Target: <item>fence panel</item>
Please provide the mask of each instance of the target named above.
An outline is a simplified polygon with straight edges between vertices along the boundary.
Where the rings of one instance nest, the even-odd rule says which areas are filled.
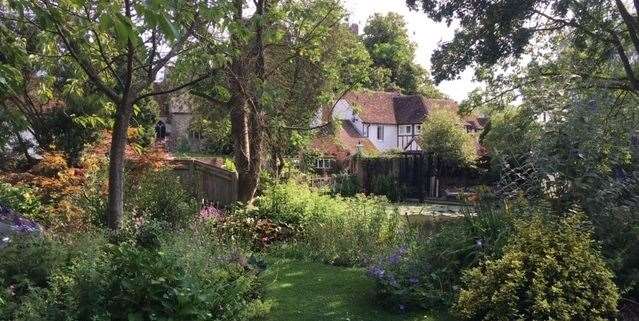
[[[210,203],[222,206],[230,205],[238,200],[238,189],[237,174],[214,165],[201,161],[193,159],[183,159],[181,160],[174,160],[172,165],[175,172],[180,178],[185,187],[191,192],[206,203]]]

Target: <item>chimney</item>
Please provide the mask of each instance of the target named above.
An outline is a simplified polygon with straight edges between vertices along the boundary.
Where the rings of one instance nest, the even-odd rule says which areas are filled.
[[[355,23],[354,23],[352,24],[351,24],[349,28],[350,28],[351,32],[356,35],[359,35],[359,25]]]

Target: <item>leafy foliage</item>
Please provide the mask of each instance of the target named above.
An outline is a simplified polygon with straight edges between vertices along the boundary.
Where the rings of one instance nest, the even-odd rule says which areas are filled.
[[[617,289],[612,281],[613,275],[606,266],[600,254],[593,245],[591,232],[583,229],[581,218],[577,216],[570,216],[557,223],[548,222],[539,217],[518,224],[516,232],[500,258],[487,261],[480,266],[466,271],[463,280],[464,285],[460,293],[456,309],[462,318],[476,320],[510,320],[516,318],[535,320],[555,319],[560,320],[586,319],[593,320],[605,320],[614,317],[619,296]]]
[[[621,1],[568,1],[560,0],[546,1],[536,0],[523,2],[514,0],[486,3],[479,3],[460,0],[451,1],[429,0],[407,0],[407,5],[413,9],[421,8],[432,20],[451,22],[456,19],[460,25],[451,41],[442,43],[432,58],[435,82],[454,78],[471,65],[489,68],[499,63],[510,63],[509,58],[520,58],[523,54],[549,45],[552,49],[538,51],[552,56],[568,47],[578,49],[570,65],[571,72],[566,73],[556,70],[549,70],[548,77],[575,75],[591,80],[602,88],[611,88],[636,91],[638,87],[634,77],[635,70],[627,58],[637,53],[637,27],[630,13],[629,5]],[[624,73],[627,79],[614,80],[608,77],[610,64],[601,62],[609,60],[613,55],[619,58],[614,67],[619,73]],[[535,49],[528,45],[535,40]]]
[[[397,213],[387,209],[389,205],[386,199],[359,195],[353,198],[332,197],[301,184],[290,181],[285,183],[275,185],[265,191],[264,195],[259,198],[257,204],[260,215],[274,219],[299,225],[301,235],[297,244],[292,244],[287,251],[291,254],[338,265],[361,265],[394,243],[401,224]]]
[[[2,286],[10,291],[8,304],[0,314],[3,320],[152,320],[156,318],[177,318],[195,320],[248,320],[263,312],[263,305],[256,299],[260,286],[256,278],[259,269],[250,265],[243,253],[234,250],[224,251],[214,237],[202,230],[184,230],[181,235],[163,234],[158,247],[140,247],[129,241],[112,245],[99,235],[87,235],[77,242],[41,241],[20,243],[1,250],[7,259],[2,262],[0,270],[5,281]]]
[[[431,111],[421,127],[420,139],[420,145],[426,151],[442,158],[457,162],[463,165],[470,165],[476,158],[476,139],[471,135],[465,131],[462,121],[456,113],[447,109],[439,108]]]
[[[429,74],[425,69],[414,62],[416,45],[409,40],[405,21],[401,15],[394,13],[390,13],[386,15],[376,14],[370,17],[364,30],[363,41],[374,63],[374,68],[370,74],[374,77],[370,83],[376,84],[371,89],[384,90],[397,86],[405,94],[420,94],[430,98],[443,98],[443,94],[431,83]],[[387,81],[382,80],[388,75]]]
[[[332,193],[336,195],[340,195],[346,197],[354,196],[360,191],[360,187],[356,175],[343,172],[332,176],[333,182],[331,189]]]
[[[185,190],[179,178],[168,170],[158,172],[154,171],[150,171],[143,175],[139,182],[134,186],[132,186],[131,196],[131,200],[126,203],[132,216],[143,221],[149,221],[165,223],[172,227],[182,227],[190,223],[194,219],[198,209],[197,201]]]
[[[397,246],[374,259],[368,269],[368,275],[376,281],[379,300],[388,307],[394,310],[406,310],[418,308],[429,309],[438,309],[452,306],[457,294],[463,271],[478,264],[484,260],[499,254],[503,246],[508,242],[512,223],[513,210],[488,207],[483,207],[475,213],[468,213],[464,217],[441,222],[439,227],[414,225],[404,232]]]
[[[35,218],[42,209],[42,204],[37,194],[30,188],[26,186],[14,185],[0,181],[0,203],[8,207],[29,218]]]
[[[394,177],[390,175],[377,175],[372,178],[370,184],[370,193],[376,195],[385,196],[389,200],[395,202],[399,201],[403,197],[403,193],[400,186],[399,187]]]

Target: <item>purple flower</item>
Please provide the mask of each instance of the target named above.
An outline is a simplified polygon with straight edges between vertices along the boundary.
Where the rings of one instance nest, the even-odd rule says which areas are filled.
[[[409,278],[408,281],[411,285],[415,285],[419,283],[419,281],[418,277],[413,276]]]
[[[377,279],[381,279],[384,276],[385,272],[383,268],[379,266],[375,265],[368,267],[368,275]]]
[[[388,273],[387,278],[388,282],[390,286],[397,288],[399,288],[399,284],[393,275],[389,274]]]
[[[405,312],[406,308],[406,306],[402,304],[399,305],[399,309],[401,312]]]
[[[407,253],[407,249],[405,246],[401,246],[390,256],[389,256],[388,260],[390,264],[398,264],[403,256]]]

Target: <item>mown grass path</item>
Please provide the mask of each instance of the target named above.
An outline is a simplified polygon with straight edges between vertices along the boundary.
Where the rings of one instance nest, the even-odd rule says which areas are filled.
[[[265,320],[272,321],[417,321],[427,320],[438,321],[443,319],[422,313],[418,314],[396,314],[386,311],[381,307],[377,305],[374,299],[374,283],[366,277],[364,269],[344,268],[309,262],[270,258],[269,266],[264,276],[266,284],[265,298],[271,305],[271,311]]]

